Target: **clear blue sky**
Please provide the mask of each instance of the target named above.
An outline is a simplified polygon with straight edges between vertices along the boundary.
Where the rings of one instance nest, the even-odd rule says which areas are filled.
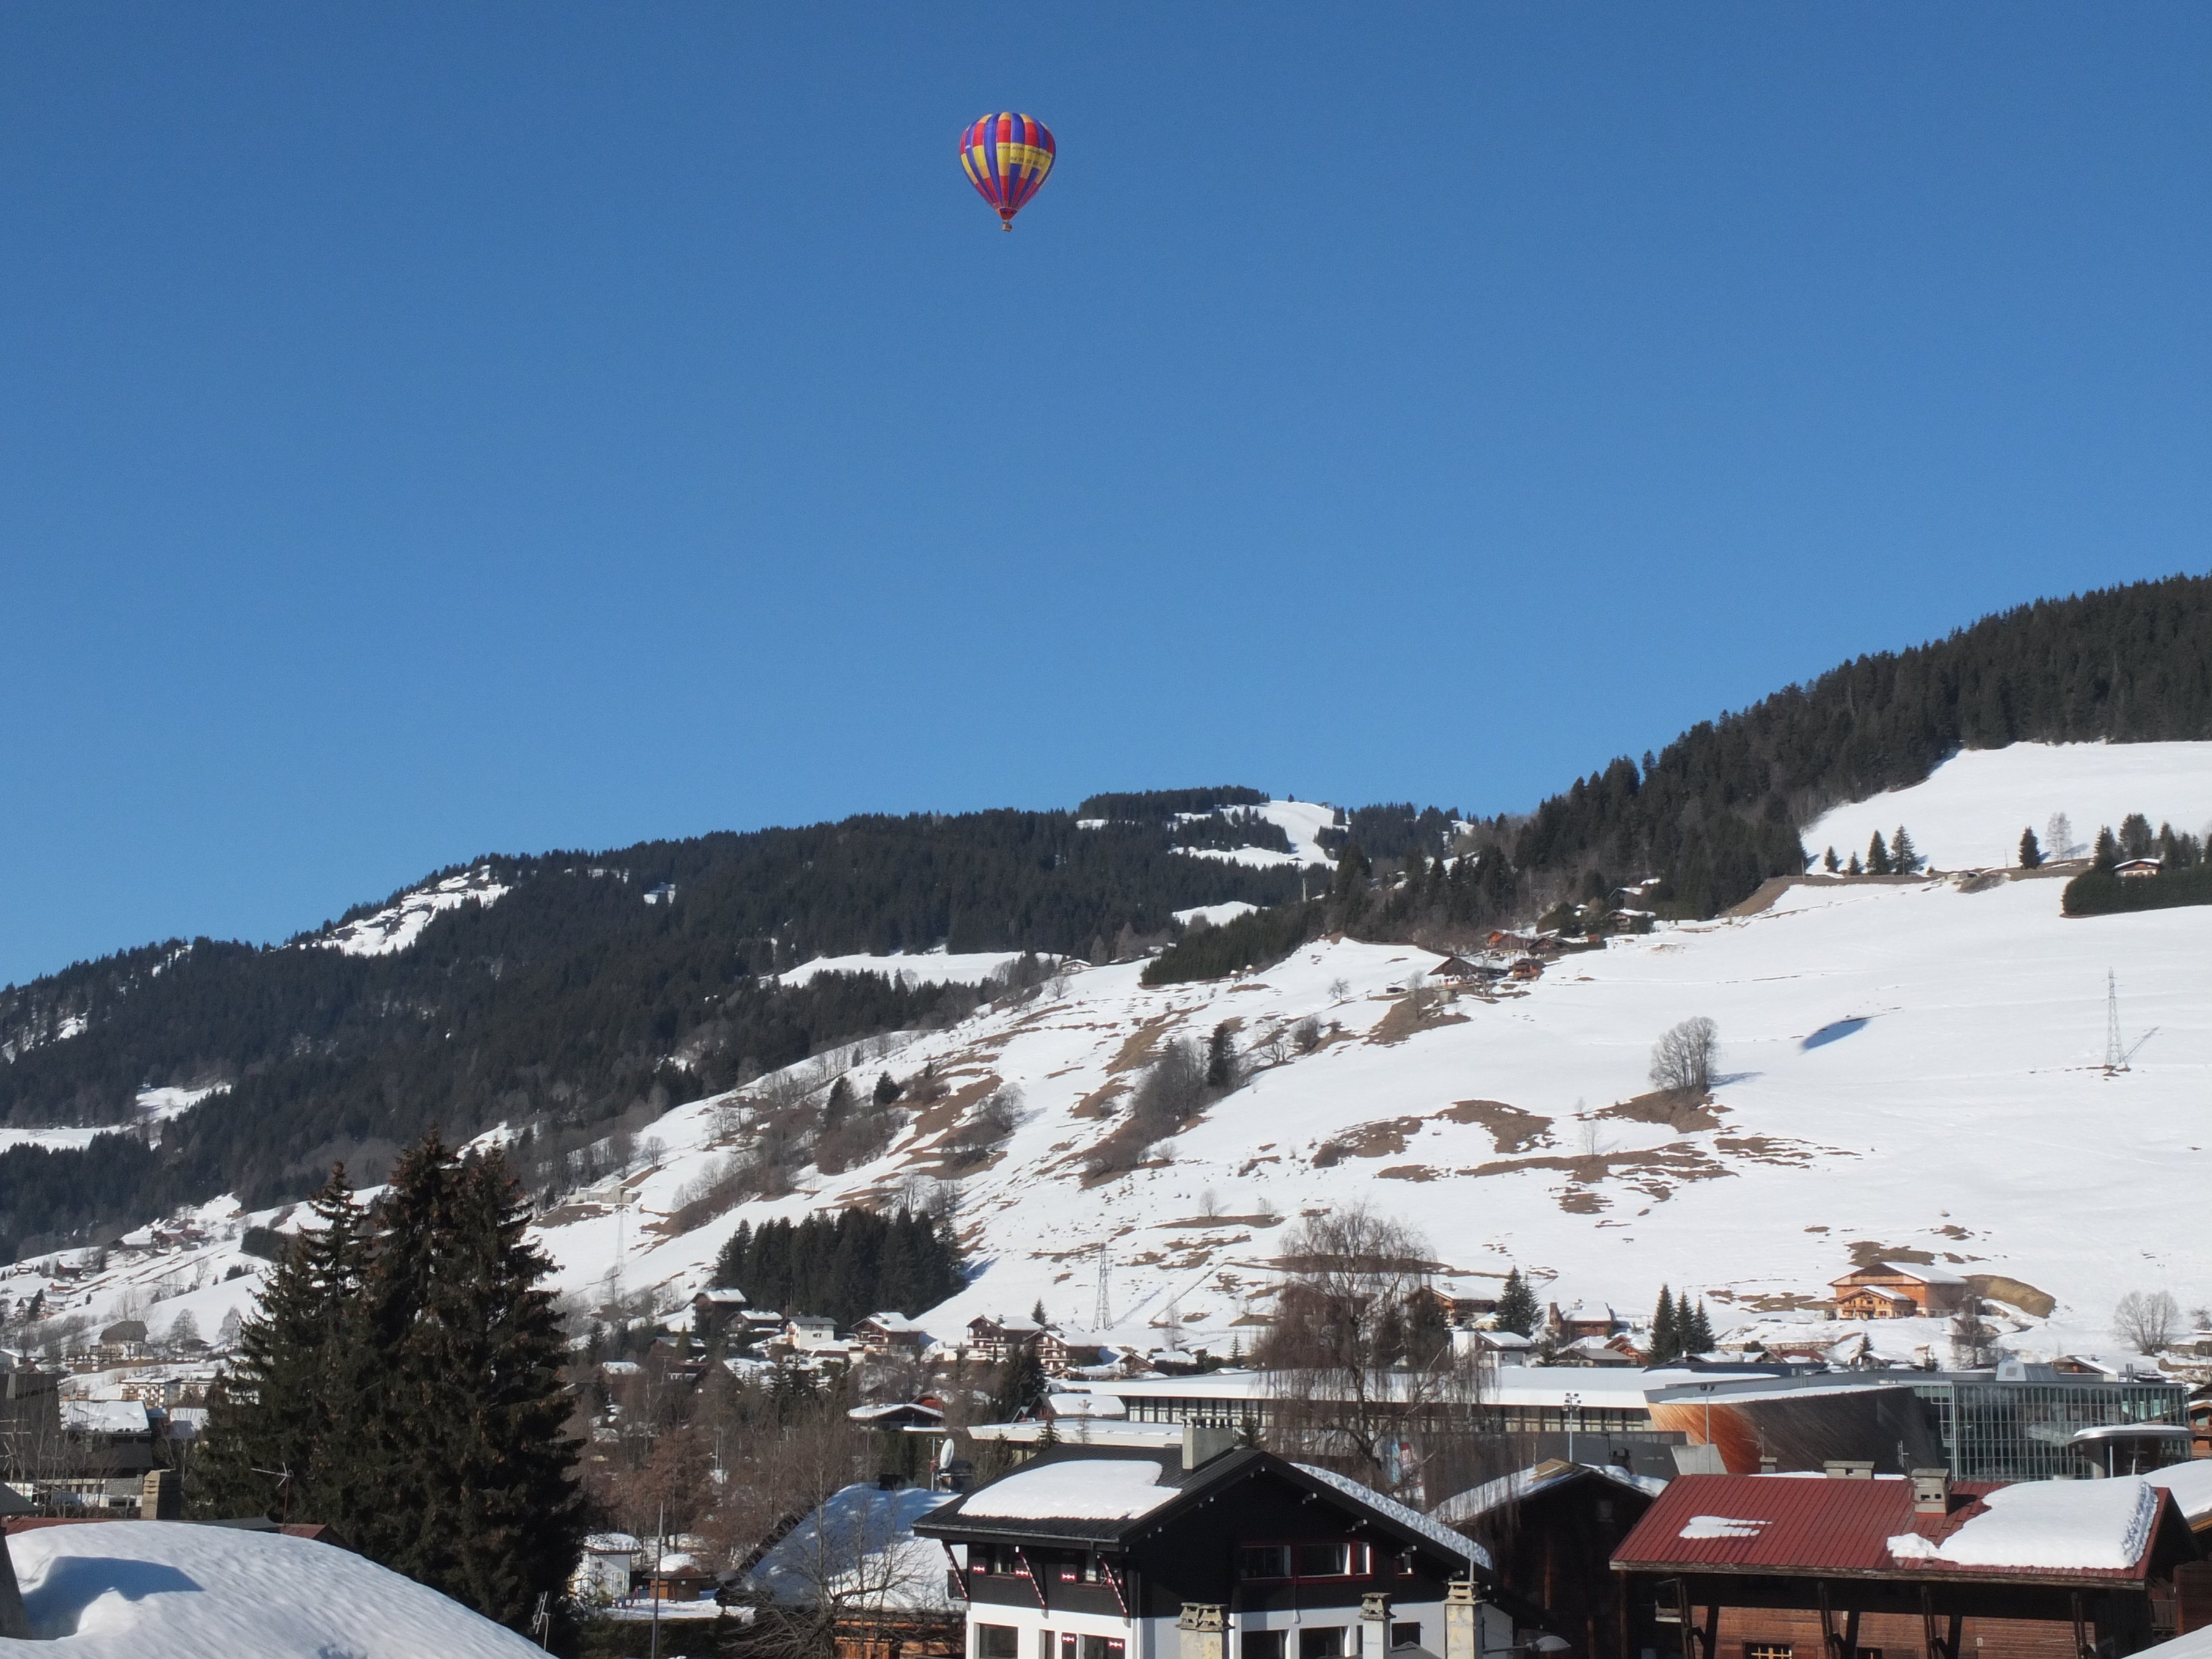
[[[1582,771],[1860,651],[1914,641],[2023,599],[2206,565],[2212,477],[2212,8],[2190,3],[981,7],[70,4],[0,9],[0,980],[171,933],[276,939],[479,851],[580,847],[877,810],[1068,805],[1091,790],[1235,781],[1349,804],[1405,797],[1486,811],[1524,808]],[[1012,106],[1052,125],[1060,167],[1009,237],[963,179],[953,143],[976,114]]]

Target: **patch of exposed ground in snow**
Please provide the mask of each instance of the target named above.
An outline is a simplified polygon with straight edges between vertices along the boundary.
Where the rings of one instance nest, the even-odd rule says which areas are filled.
[[[493,904],[511,890],[493,881],[488,866],[405,895],[397,903],[371,915],[336,927],[310,943],[319,947],[334,949],[350,956],[382,956],[405,950],[417,941],[435,915],[468,903]]]
[[[2032,828],[2044,842],[2051,815],[2063,812],[2070,822],[2075,856],[2087,855],[2100,825],[2117,829],[2127,813],[2142,811],[2154,827],[2168,820],[2176,830],[2204,835],[2212,830],[2212,741],[2111,744],[2017,744],[2001,750],[1964,751],[1945,762],[1922,783],[1832,810],[1802,831],[1802,844],[1816,859],[1832,845],[1841,860],[1865,852],[1872,833],[1890,836],[1901,823],[1936,869],[1962,869],[2015,864],[2022,830]],[[2045,845],[2046,856],[2063,859],[2069,851]]]

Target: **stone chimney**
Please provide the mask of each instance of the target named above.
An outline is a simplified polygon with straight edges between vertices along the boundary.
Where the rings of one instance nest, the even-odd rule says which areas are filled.
[[[1227,1631],[1224,1606],[1218,1604],[1184,1603],[1177,1624],[1179,1637],[1179,1659],[1227,1659]]]
[[[1187,1423],[1182,1426],[1182,1468],[1186,1472],[1196,1469],[1236,1447],[1237,1437],[1236,1429],[1222,1425]]]
[[[1385,1659],[1390,1650],[1391,1597],[1386,1593],[1368,1593],[1362,1595],[1359,1620],[1359,1644],[1358,1651],[1362,1659]]]
[[[1445,1641],[1443,1659],[1480,1659],[1480,1605],[1473,1579],[1458,1579],[1449,1583],[1444,1607]]]
[[[1917,1468],[1911,1471],[1914,1498],[1914,1511],[1917,1515],[1942,1516],[1949,1513],[1949,1471],[1946,1468]]]

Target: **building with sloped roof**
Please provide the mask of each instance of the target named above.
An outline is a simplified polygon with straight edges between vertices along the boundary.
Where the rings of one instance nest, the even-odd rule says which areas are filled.
[[[1619,1547],[1612,1565],[1632,1579],[1632,1596],[1650,1620],[1644,1638],[1674,1649],[1707,1659],[1723,1652],[1758,1659],[1899,1650],[1948,1659],[1971,1655],[2128,1655],[2173,1632],[2181,1622],[2176,1577],[2201,1565],[2201,1549],[2170,1494],[2145,1479],[1954,1484],[1941,1469],[1905,1477],[1685,1475],[1672,1482]]]
[[[1465,1659],[1512,1645],[1513,1623],[1498,1607],[1477,1604],[1492,1576],[1481,1548],[1446,1526],[1346,1477],[1237,1444],[1232,1432],[1190,1425],[1179,1449],[1058,1447],[915,1522],[915,1532],[952,1547],[956,1583],[969,1608],[969,1653],[975,1659],[1387,1659],[1392,1653]]]

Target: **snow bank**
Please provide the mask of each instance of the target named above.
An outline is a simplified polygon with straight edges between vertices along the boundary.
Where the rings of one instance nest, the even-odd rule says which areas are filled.
[[[332,1545],[280,1534],[175,1522],[117,1522],[39,1528],[8,1540],[33,1632],[52,1647],[0,1640],[0,1651],[52,1653],[74,1659],[526,1659],[538,1646],[425,1587]]]
[[[2142,811],[2154,828],[2164,819],[2179,830],[2203,834],[2212,823],[2212,741],[2112,744],[2016,744],[2002,750],[1964,751],[1946,762],[1920,784],[1831,810],[1802,831],[1802,844],[1816,859],[1832,844],[1843,860],[1864,850],[1876,830],[1887,837],[1900,823],[1936,868],[1951,869],[2014,865],[2021,832],[2031,826],[2042,842],[2051,814],[2065,812],[2083,854],[2101,824],[2117,828],[2128,812]],[[2063,849],[2045,846],[2046,856],[2063,857]]]
[[[1148,1459],[1071,1459],[1016,1472],[971,1494],[961,1509],[963,1517],[1030,1520],[1127,1520],[1149,1513],[1175,1496],[1177,1488],[1157,1485],[1160,1466]]]
[[[1887,1540],[1893,1557],[1961,1565],[2025,1569],[2119,1569],[2130,1567],[2142,1557],[2159,1510],[2155,1490],[2147,1480],[2129,1477],[2098,1481],[2033,1481],[1996,1488],[1984,1498],[1988,1511],[1970,1519],[1939,1545],[1917,1534],[1901,1534]]]

